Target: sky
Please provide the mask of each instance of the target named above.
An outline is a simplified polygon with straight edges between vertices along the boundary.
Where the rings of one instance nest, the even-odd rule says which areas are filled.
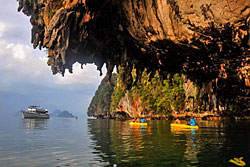
[[[33,49],[31,42],[31,25],[28,17],[21,12],[17,12],[18,4],[17,0],[0,0],[1,5],[0,8],[0,117],[8,115],[16,115],[20,110],[25,109],[30,105],[39,105],[44,108],[47,108],[51,112],[57,109],[66,110],[80,117],[86,117],[87,108],[97,88],[105,74],[105,68],[103,68],[104,73],[103,77],[99,76],[99,72],[94,65],[88,65],[81,69],[78,63],[74,64],[73,69],[73,74],[70,74],[67,70],[63,78],[61,74],[53,75],[47,63],[47,55],[45,50]]]

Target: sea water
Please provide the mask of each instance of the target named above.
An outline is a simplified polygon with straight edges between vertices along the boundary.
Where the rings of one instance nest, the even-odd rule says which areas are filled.
[[[4,119],[3,116],[0,120],[0,167],[48,167],[79,166],[83,167],[92,166],[170,166],[168,167],[178,166],[182,167],[191,166],[212,167],[210,166],[220,167],[231,166],[234,164],[227,162],[234,157],[242,157],[248,166],[250,166],[250,121],[245,121],[234,122],[228,121],[197,121],[200,127],[198,130],[192,129],[170,129],[170,121],[158,120],[148,121],[148,126],[133,125],[129,125],[129,121],[108,120],[96,119],[51,119],[47,120],[15,118],[9,119]]]

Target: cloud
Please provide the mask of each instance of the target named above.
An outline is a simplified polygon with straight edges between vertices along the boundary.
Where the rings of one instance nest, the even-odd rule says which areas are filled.
[[[10,82],[20,80],[28,81],[27,80],[33,81],[39,77],[44,77],[42,76],[49,72],[49,68],[47,67],[46,66],[46,60],[44,57],[40,56],[33,56],[34,52],[32,48],[30,46],[23,44],[18,44],[8,43],[8,42],[4,40],[0,40],[0,72],[4,77],[3,79],[1,76],[1,80],[9,81]]]
[[[18,5],[18,1],[11,1],[13,0],[8,1],[4,0],[0,0],[0,3],[5,5],[1,5],[0,8],[0,25],[2,25],[4,24],[7,31],[4,32],[1,37],[10,42],[14,42],[14,43],[18,42],[24,44],[30,44],[31,26],[31,25],[29,22],[29,17],[28,17],[21,12],[17,12]]]
[[[73,66],[73,74],[67,72],[64,77],[57,75],[57,79],[56,83],[58,84],[62,84],[66,85],[71,84],[92,84],[99,83],[101,78],[103,78],[103,76],[101,77],[99,75],[99,71],[97,71],[96,66],[92,64],[90,65],[83,66],[83,69],[81,69],[81,65],[79,63],[75,63]],[[105,73],[106,70],[103,72]],[[103,68],[106,69],[105,67]]]
[[[2,37],[4,32],[6,32],[7,28],[6,24],[5,24],[2,22],[0,22],[0,37]]]
[[[0,38],[0,56],[0,78],[1,76],[0,85],[0,89],[4,87],[4,89],[8,88],[15,82],[21,82],[21,81],[34,83],[39,84],[44,84],[69,85],[88,85],[97,86],[100,82],[103,77],[99,77],[99,71],[96,70],[96,66],[92,65],[88,65],[81,69],[80,64],[76,63],[73,67],[73,75],[67,72],[63,78],[60,74],[53,76],[49,66],[47,64],[47,56],[45,52],[37,49],[35,51],[30,44],[25,44],[18,42],[11,42],[5,34],[10,32],[9,31],[8,27],[11,27],[6,23],[5,23],[0,20]]]
[[[9,83],[18,81],[22,81],[40,84],[46,84],[69,85],[88,85],[93,84],[96,86],[98,85],[102,77],[99,76],[99,72],[96,70],[96,66],[92,65],[88,65],[81,69],[78,63],[74,64],[73,69],[73,75],[66,71],[65,77],[63,77],[59,74],[53,76],[51,72],[50,67],[46,64],[47,60],[46,56],[44,52],[40,51],[39,55],[34,55],[36,54],[32,47],[28,45],[22,44],[17,44],[9,43],[3,40],[0,40],[0,72],[2,75],[0,83],[4,81]]]

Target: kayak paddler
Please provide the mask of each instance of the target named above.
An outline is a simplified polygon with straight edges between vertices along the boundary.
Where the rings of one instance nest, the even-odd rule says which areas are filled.
[[[180,121],[178,117],[177,117],[174,123],[176,124],[180,124]]]
[[[192,117],[191,116],[190,122],[186,123],[191,126],[195,126],[196,124],[196,122],[194,118]]]
[[[140,120],[141,123],[145,123],[146,121],[146,119],[142,118]]]

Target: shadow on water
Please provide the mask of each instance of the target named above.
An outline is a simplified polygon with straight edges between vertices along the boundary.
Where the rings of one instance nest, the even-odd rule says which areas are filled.
[[[131,126],[128,121],[104,120],[88,120],[88,130],[91,135],[91,146],[95,151],[92,153],[101,157],[103,162],[107,162],[107,166],[179,166],[195,166],[210,167],[212,166],[221,167],[233,165],[228,162],[228,160],[234,157],[239,157],[243,156],[246,163],[249,164],[249,148],[250,139],[249,122],[232,123],[228,122],[203,121],[198,122],[201,128],[197,130],[193,129],[170,129],[170,121],[150,121],[148,126]]]

